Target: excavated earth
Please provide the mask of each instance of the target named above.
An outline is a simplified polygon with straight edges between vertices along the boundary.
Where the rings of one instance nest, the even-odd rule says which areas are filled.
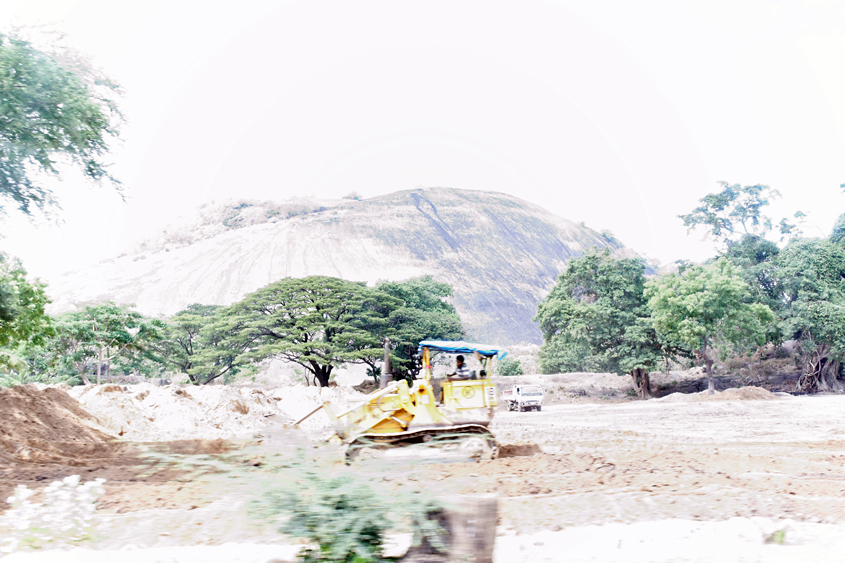
[[[415,464],[404,478],[430,487],[441,496],[493,493],[500,499],[495,561],[838,561],[845,543],[845,469],[845,396],[791,396],[754,387],[730,389],[717,393],[673,394],[643,402],[626,395],[625,380],[567,375],[546,377],[544,385],[561,391],[541,412],[498,412],[492,427],[502,447],[498,460],[477,463]],[[104,477],[106,490],[97,511],[104,537],[94,547],[100,550],[139,547],[287,543],[272,528],[242,517],[243,498],[172,464],[157,463],[164,456],[203,456],[213,460],[251,444],[273,448],[273,439],[292,434],[283,425],[306,414],[325,399],[348,404],[360,395],[350,388],[329,388],[322,398],[316,388],[106,386],[64,389],[29,386],[0,390],[0,499],[20,483],[38,491],[55,479],[78,473],[86,480]],[[329,425],[318,414],[303,425],[302,443],[321,439]],[[243,550],[235,560],[270,561],[257,546],[249,559]],[[784,545],[764,542],[779,530],[785,533]],[[27,560],[21,552],[9,560]],[[171,554],[173,561],[191,559]]]

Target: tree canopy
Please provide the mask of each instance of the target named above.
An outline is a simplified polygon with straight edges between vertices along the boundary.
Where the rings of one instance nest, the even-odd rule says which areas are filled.
[[[49,317],[45,314],[45,306],[49,303],[44,284],[37,280],[28,280],[26,271],[19,261],[11,259],[0,253],[0,368],[9,368],[18,361],[13,350],[19,346],[30,342],[38,344],[50,333],[52,329]]]
[[[0,197],[0,209],[4,208],[2,200],[11,201],[23,213],[32,214],[34,208],[44,211],[55,203],[49,190],[34,179],[36,173],[58,175],[57,160],[63,158],[78,166],[86,177],[96,181],[108,179],[117,183],[110,175],[103,157],[109,150],[109,141],[117,136],[122,117],[114,100],[120,89],[116,84],[95,72],[78,58],[67,53],[43,53],[21,38],[0,34]]]
[[[650,396],[648,372],[653,369],[664,355],[663,347],[649,321],[649,312],[644,295],[645,277],[645,263],[638,259],[616,259],[606,250],[600,254],[592,252],[571,260],[550,293],[539,305],[535,318],[544,334],[544,341],[539,357],[542,370],[547,373],[586,368],[596,371],[608,371],[631,375],[639,395],[644,398]]]
[[[445,300],[453,294],[450,284],[435,281],[431,276],[423,276],[399,282],[382,282],[376,286],[376,290],[396,299],[395,306],[389,310],[387,326],[383,331],[384,336],[390,338],[392,351],[391,358],[392,371],[399,376],[410,379],[416,378],[422,368],[421,358],[416,355],[419,342],[425,340],[462,340],[465,335],[460,318],[452,305]],[[375,372],[375,361],[370,361],[371,366]]]
[[[669,274],[650,281],[646,284],[645,293],[651,313],[651,321],[660,336],[697,349],[706,366],[709,390],[712,394],[715,389],[712,370],[714,348],[726,352],[727,346],[740,347],[751,345],[762,345],[766,340],[766,324],[774,321],[774,315],[768,307],[754,301],[748,286],[735,266],[725,258],[721,258],[707,267],[695,266],[687,269],[681,274]]]
[[[845,358],[845,250],[839,245],[823,239],[799,239],[793,241],[782,250],[777,259],[779,280],[783,290],[783,304],[779,325],[785,337],[799,340],[804,351],[804,369],[798,385],[799,390],[842,391],[842,384],[838,379],[841,364]]]
[[[208,361],[214,366],[218,356],[209,357],[210,348],[219,338],[207,333],[206,328],[214,323],[216,314],[222,306],[212,305],[192,304],[168,319],[161,333],[161,338],[149,341],[146,350],[151,357],[170,368],[176,368],[181,373],[187,376],[193,384],[206,383],[212,380],[200,380],[196,368],[200,367],[203,360]],[[205,375],[216,373],[216,378],[223,374],[220,369],[205,369]],[[207,368],[212,366],[202,366]]]
[[[226,335],[217,346],[236,350],[236,366],[273,357],[298,364],[310,372],[323,387],[328,386],[334,367],[346,363],[362,363],[368,358],[379,357],[383,352],[380,335],[386,332],[390,310],[398,305],[397,300],[362,284],[324,276],[312,276],[304,278],[285,278],[249,295],[244,299],[221,312],[215,325],[207,330]]]

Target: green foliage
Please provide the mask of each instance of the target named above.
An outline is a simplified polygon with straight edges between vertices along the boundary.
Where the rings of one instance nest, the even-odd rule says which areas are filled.
[[[150,341],[146,348],[147,355],[165,366],[178,369],[180,373],[186,374],[193,384],[207,383],[207,380],[202,380],[192,371],[196,366],[196,362],[211,345],[214,341],[214,337],[204,333],[205,328],[212,325],[216,314],[222,307],[214,305],[191,304],[185,309],[170,317],[164,324],[160,339]]]
[[[765,539],[764,543],[768,544],[772,544],[783,545],[785,542],[785,536],[786,532],[785,528],[780,530],[776,530]]]
[[[285,278],[249,295],[240,302],[220,311],[212,325],[206,328],[205,333],[211,339],[205,353],[200,355],[201,364],[189,371],[208,377],[216,376],[220,370],[244,367],[270,357],[277,357],[300,365],[313,374],[322,386],[328,386],[333,367],[347,363],[356,363],[382,355],[380,332],[384,333],[387,328],[389,311],[397,306],[396,300],[363,284],[322,276],[312,276],[305,278]]]
[[[772,220],[763,214],[762,209],[769,204],[769,200],[780,196],[779,192],[765,185],[741,186],[737,184],[730,185],[726,182],[718,182],[723,187],[721,192],[707,195],[701,199],[701,205],[688,214],[679,216],[690,230],[702,227],[708,231],[708,235],[719,241],[725,242],[732,239],[741,227],[741,234],[763,235],[772,229]]]
[[[63,314],[53,320],[54,334],[45,343],[43,349],[30,349],[30,364],[34,374],[44,369],[48,370],[60,379],[75,376],[85,379],[96,374],[101,352],[103,359],[102,374],[113,364],[117,370],[145,371],[154,372],[154,367],[145,363],[144,354],[149,343],[159,339],[165,324],[157,319],[148,319],[128,306],[117,305],[111,301],[87,306],[81,311]]]
[[[588,343],[582,340],[577,340],[565,335],[555,334],[544,339],[543,343],[538,352],[539,369],[541,373],[595,372],[596,373],[605,371],[603,358],[592,354]]]
[[[839,364],[830,366],[833,370],[828,381],[822,384],[818,379],[826,365],[832,361],[840,363],[845,359],[845,281],[845,248],[824,239],[799,239],[793,241],[782,250],[777,259],[778,272],[783,289],[783,304],[779,326],[785,337],[799,340],[805,353],[815,355],[816,364],[812,369],[813,373],[807,373],[811,378],[807,388],[829,385],[839,386],[833,381],[839,373]]]
[[[253,517],[276,524],[283,533],[308,540],[316,547],[306,547],[300,553],[300,560],[308,562],[352,562],[359,563],[384,561],[382,550],[386,532],[412,532],[417,546],[425,539],[435,548],[445,548],[440,538],[444,532],[436,518],[442,507],[434,499],[433,491],[419,488],[403,478],[414,468],[404,463],[352,466],[337,463],[337,451],[330,448],[287,448],[285,452],[274,451],[260,454],[261,464],[248,463],[246,471],[216,464],[212,479],[224,472],[228,488],[234,477],[241,477],[250,484],[254,499],[249,508]],[[238,454],[240,458],[255,458],[245,451]],[[380,478],[373,478],[376,471]]]
[[[27,273],[19,261],[10,259],[0,253],[0,369],[7,371],[13,370],[20,371],[24,361],[22,357],[25,346],[30,345],[36,346],[43,343],[44,337],[49,335],[52,329],[49,317],[45,314],[45,306],[50,302],[45,292],[45,285],[39,281],[27,279]]]
[[[652,280],[646,284],[645,293],[651,313],[651,320],[658,334],[668,339],[677,341],[691,348],[699,347],[701,356],[705,362],[712,389],[712,356],[708,351],[716,346],[724,356],[728,345],[738,348],[763,344],[766,340],[766,325],[774,320],[774,315],[767,306],[754,302],[748,286],[743,279],[737,267],[725,258],[721,258],[707,268],[699,266],[687,269],[680,275],[671,274]]]
[[[307,472],[304,479],[297,479],[288,486],[268,492],[268,501],[278,512],[290,514],[290,518],[279,528],[281,532],[297,537],[305,538],[317,544],[317,549],[306,548],[300,559],[306,562],[331,562],[360,563],[380,561],[384,535],[391,527],[391,521],[386,518],[390,505],[385,498],[364,482],[347,476],[328,476],[318,472]]]
[[[778,311],[782,305],[782,294],[783,290],[778,272],[776,260],[780,250],[776,244],[759,236],[751,235],[745,235],[738,241],[729,241],[723,256],[733,264],[739,268],[744,281],[748,284],[754,300],[767,306],[773,311]],[[777,341],[779,337],[776,326],[772,325],[766,329],[770,340]]]
[[[33,207],[43,211],[54,203],[50,191],[32,180],[34,173],[58,174],[56,158],[62,157],[79,166],[85,176],[96,181],[104,179],[114,180],[108,173],[102,158],[108,150],[108,138],[118,135],[118,126],[122,118],[112,98],[119,90],[118,86],[104,77],[98,75],[71,53],[43,53],[24,40],[17,37],[0,34],[0,196],[13,201],[19,210],[31,215]]]
[[[497,368],[498,375],[503,376],[515,376],[524,375],[523,368],[519,360],[515,360],[507,357],[499,361]]]
[[[375,331],[391,339],[391,367],[394,372],[398,368],[405,378],[416,378],[422,368],[421,359],[416,355],[419,342],[425,340],[461,340],[465,335],[460,318],[452,305],[445,300],[452,295],[452,288],[448,284],[436,281],[430,276],[423,276],[400,282],[382,282],[375,289],[395,299],[390,308],[387,327],[376,326]],[[371,362],[371,369],[376,366]]]
[[[635,369],[652,370],[663,356],[663,346],[648,322],[649,313],[644,295],[644,261],[634,259],[616,259],[606,250],[600,254],[592,252],[571,260],[550,293],[539,305],[535,318],[544,334],[544,342],[539,354],[541,370],[546,373],[569,371],[612,371],[620,374],[629,373]]]

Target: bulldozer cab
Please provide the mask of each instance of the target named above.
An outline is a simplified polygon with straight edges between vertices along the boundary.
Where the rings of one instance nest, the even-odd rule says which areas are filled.
[[[459,341],[430,341],[421,341],[418,352],[422,359],[424,378],[429,381],[432,377],[431,357],[434,352],[443,352],[455,355],[460,354],[473,355],[481,365],[481,369],[468,380],[447,379],[441,383],[441,391],[439,395],[439,402],[442,406],[459,411],[464,411],[494,407],[498,406],[498,397],[495,384],[490,380],[495,360],[504,358],[508,352],[500,347]]]

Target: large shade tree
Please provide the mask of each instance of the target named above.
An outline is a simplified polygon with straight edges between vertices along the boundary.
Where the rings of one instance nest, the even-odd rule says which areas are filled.
[[[783,289],[783,304],[779,325],[785,337],[799,340],[803,354],[803,370],[797,386],[799,391],[842,391],[843,386],[839,378],[842,363],[845,359],[845,250],[841,245],[822,239],[798,239],[793,241],[782,250],[777,259],[779,282]]]
[[[363,363],[367,358],[378,357],[382,352],[382,339],[387,330],[389,311],[397,306],[396,300],[363,284],[325,276],[312,276],[304,278],[287,278],[271,284],[249,295],[241,301],[221,311],[215,324],[207,330],[211,333],[224,335],[216,347],[236,351],[235,364],[255,363],[267,358],[278,358],[298,364],[307,370],[323,387],[328,386],[333,370],[346,363]]]
[[[564,371],[576,366],[579,361],[594,369],[630,375],[639,396],[644,399],[651,396],[649,374],[664,356],[665,345],[661,343],[649,320],[649,312],[644,295],[645,277],[645,263],[638,259],[616,259],[606,250],[600,254],[593,252],[571,260],[550,293],[539,305],[535,318],[544,334],[544,342],[540,352],[541,368],[547,372]]]
[[[10,202],[27,215],[35,209],[47,211],[54,202],[50,190],[37,180],[38,175],[58,175],[60,162],[67,161],[76,165],[87,178],[97,181],[105,179],[115,180],[109,174],[104,158],[109,149],[109,142],[117,136],[122,117],[115,102],[119,87],[113,82],[95,71],[79,57],[66,49],[48,53],[40,51],[27,41],[15,36],[0,34],[0,209],[4,208],[4,202]]]
[[[715,390],[712,367],[718,351],[723,354],[732,349],[759,346],[766,342],[766,326],[774,320],[773,312],[765,305],[755,302],[748,285],[743,279],[737,267],[725,258],[721,258],[707,267],[697,266],[689,267],[679,274],[669,274],[650,281],[646,284],[645,293],[651,313],[651,320],[659,336],[698,349],[698,354],[705,364],[710,394]]]
[[[161,331],[161,338],[149,342],[145,351],[152,358],[171,369],[175,369],[188,377],[193,384],[207,383],[227,373],[232,366],[230,362],[221,364],[220,350],[208,351],[217,340],[213,334],[204,334],[204,330],[215,322],[215,316],[221,306],[213,305],[191,304],[183,310],[168,318]],[[201,366],[203,369],[199,371],[195,369],[202,364],[203,359],[210,364]]]

